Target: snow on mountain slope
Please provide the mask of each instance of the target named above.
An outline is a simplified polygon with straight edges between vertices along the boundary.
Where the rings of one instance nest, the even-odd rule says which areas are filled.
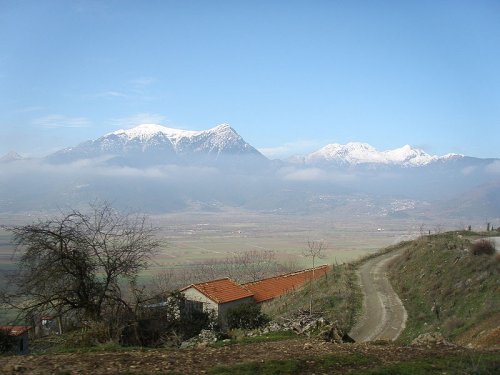
[[[226,123],[207,130],[197,131],[175,129],[156,124],[143,124],[130,129],[121,129],[107,134],[95,140],[91,140],[74,147],[65,149],[48,156],[48,160],[57,162],[99,157],[103,156],[126,157],[133,161],[132,158],[142,158],[144,162],[146,157],[153,163],[169,162],[192,158],[216,159],[223,156],[233,157],[250,156],[265,159],[263,155],[245,141]]]
[[[462,157],[462,155],[454,154],[449,154],[441,157],[430,155],[420,149],[414,148],[408,145],[393,150],[379,151],[370,145],[365,143],[352,142],[344,145],[335,143],[326,146],[316,151],[301,158],[301,161],[306,164],[337,164],[341,165],[376,164],[380,164],[410,166],[423,166],[436,161]]]

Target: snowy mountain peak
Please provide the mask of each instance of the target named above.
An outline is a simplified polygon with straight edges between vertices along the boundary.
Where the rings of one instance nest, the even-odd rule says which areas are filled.
[[[213,128],[208,130],[208,131],[217,132],[223,132],[230,131],[234,132],[234,130],[229,124],[225,123],[223,123]]]
[[[415,148],[407,144],[400,148],[392,150],[378,151],[372,146],[366,143],[351,142],[344,145],[335,143],[326,146],[317,151],[307,155],[302,159],[306,164],[327,163],[335,163],[343,165],[374,164],[380,164],[410,166],[422,166],[438,160],[443,160],[453,158],[462,157],[462,155],[454,154],[449,154],[442,157],[430,155],[421,149]]]
[[[200,162],[218,160],[222,155],[226,159],[238,159],[248,155],[263,161],[267,159],[250,145],[243,140],[228,124],[222,124],[207,130],[198,131],[169,128],[158,124],[142,124],[130,129],[121,129],[107,134],[97,139],[85,142],[75,147],[65,149],[48,156],[49,160],[63,161],[93,158],[98,157],[117,157],[133,164],[140,159],[143,164],[182,163],[193,161]]]
[[[184,138],[191,138],[210,133],[212,134],[217,133],[221,134],[224,133],[237,133],[227,124],[222,124],[208,130],[198,131],[178,129],[171,128],[157,124],[142,124],[130,129],[121,129],[105,135],[104,137],[112,135],[123,137],[129,140],[137,139],[143,141],[147,141],[159,135],[163,135],[165,136],[175,143]]]
[[[169,128],[161,125],[155,124],[142,124],[133,128],[125,130],[121,129],[105,135],[105,136],[115,135],[119,136],[124,137],[130,140],[136,139],[143,140],[148,140],[160,134],[164,135],[170,138],[175,138],[190,137],[194,136],[200,132]]]

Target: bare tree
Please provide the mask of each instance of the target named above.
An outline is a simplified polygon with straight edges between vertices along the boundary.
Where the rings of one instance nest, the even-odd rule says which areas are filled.
[[[2,293],[3,301],[18,309],[26,316],[41,314],[51,311],[60,315],[72,311],[91,321],[103,321],[104,311],[132,311],[122,292],[122,285],[135,280],[140,270],[145,269],[150,258],[158,248],[159,244],[154,235],[155,229],[147,224],[145,217],[120,214],[107,203],[91,205],[88,212],[73,210],[57,218],[44,220],[27,225],[5,228],[12,233],[19,257],[18,270],[12,275],[10,287]]]
[[[314,281],[315,275],[315,260],[320,259],[325,257],[324,251],[327,249],[327,244],[323,241],[314,241],[308,240],[307,246],[302,253],[304,257],[312,258],[312,278]],[[313,282],[311,282],[310,285],[311,290],[310,295],[310,313],[312,316],[313,310],[313,305],[314,293]]]

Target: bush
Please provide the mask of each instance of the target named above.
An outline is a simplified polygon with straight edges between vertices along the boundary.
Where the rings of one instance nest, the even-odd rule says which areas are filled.
[[[229,329],[253,329],[261,327],[268,323],[271,320],[265,314],[261,312],[261,306],[257,304],[253,303],[247,303],[238,305],[227,310],[226,315],[227,323]]]
[[[8,334],[8,332],[0,329],[0,353],[5,353],[9,352],[14,344],[14,338]]]
[[[214,324],[214,315],[208,312],[195,310],[189,311],[185,310],[186,299],[180,292],[174,292],[168,296],[160,303],[156,306],[144,306],[138,319],[131,321],[129,325],[125,327],[122,333],[120,341],[122,345],[129,346],[146,346],[151,347],[166,346],[172,346],[197,335],[204,329],[211,328]]]
[[[496,253],[495,244],[490,240],[482,239],[473,243],[470,250],[473,255],[492,255]]]

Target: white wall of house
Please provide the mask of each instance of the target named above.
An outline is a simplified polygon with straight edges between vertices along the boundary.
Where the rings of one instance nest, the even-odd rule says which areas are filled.
[[[193,287],[191,287],[186,289],[182,292],[187,300],[197,301],[203,303],[203,310],[207,312],[213,311],[217,317],[218,315],[218,304],[210,299],[206,296]]]
[[[193,287],[191,287],[186,289],[182,292],[187,300],[197,301],[203,303],[203,310],[207,312],[213,311],[215,315],[218,319],[220,324],[223,329],[227,329],[227,325],[225,317],[227,310],[233,307],[243,303],[250,303],[254,301],[253,297],[249,297],[243,298],[236,300],[227,302],[222,304],[218,304],[210,299]]]

